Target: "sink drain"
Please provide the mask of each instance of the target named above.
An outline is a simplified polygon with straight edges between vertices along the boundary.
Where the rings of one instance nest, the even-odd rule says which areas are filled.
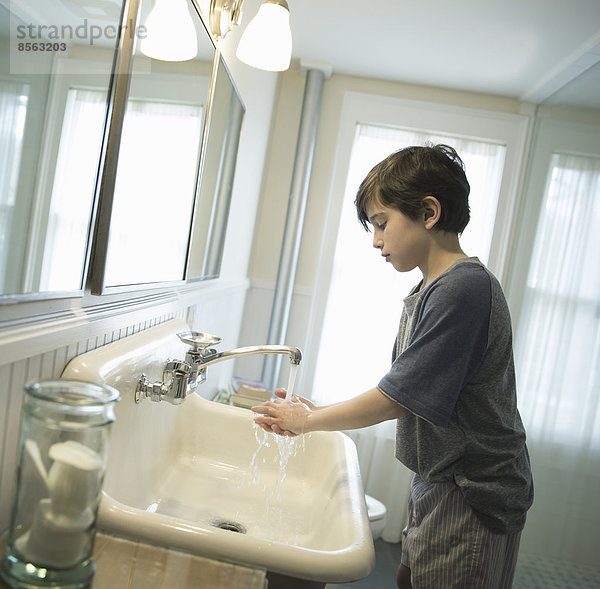
[[[236,522],[225,520],[218,520],[211,522],[211,525],[218,528],[228,531],[245,534],[247,530],[242,524]]]

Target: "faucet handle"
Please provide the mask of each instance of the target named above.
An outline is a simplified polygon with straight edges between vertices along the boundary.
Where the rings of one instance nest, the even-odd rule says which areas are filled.
[[[210,346],[218,344],[222,341],[221,337],[205,333],[192,331],[182,332],[177,334],[181,341],[186,344],[192,346],[191,353],[198,353],[202,354],[203,351]]]

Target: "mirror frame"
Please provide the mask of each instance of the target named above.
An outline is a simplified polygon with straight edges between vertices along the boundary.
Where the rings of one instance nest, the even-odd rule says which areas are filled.
[[[232,95],[236,97],[240,107],[236,120],[228,120],[228,128],[232,123],[238,131],[233,141],[229,138],[228,143],[220,147],[226,151],[225,164],[219,171],[221,178],[220,182],[232,187],[234,179],[238,153],[246,107],[224,58],[218,49],[213,67],[209,100],[206,113],[207,121],[203,140],[200,167],[200,180],[197,186],[188,247],[185,273],[188,284],[219,278],[224,247],[232,195],[232,189],[225,194],[221,189],[214,195],[211,207],[211,216],[205,241],[203,268],[202,276],[190,276],[190,266],[196,217],[201,191],[205,160],[208,144],[210,140],[210,130],[219,73],[223,71],[231,85]]]
[[[99,195],[98,186],[106,156],[106,141],[111,115],[114,109],[115,97],[115,72],[125,45],[131,35],[122,34],[118,36],[115,46],[107,92],[106,108],[103,126],[103,138],[97,170],[94,193],[92,199],[90,216],[87,221],[87,237],[81,270],[79,288],[29,292],[0,294],[0,306],[53,300],[82,298],[85,294],[94,240],[93,236],[99,203]],[[140,0],[120,0],[120,24],[126,23],[131,14],[135,15]],[[132,9],[132,4],[138,5]],[[192,0],[195,4],[197,0]]]
[[[214,53],[200,144],[200,157],[197,170],[193,201],[193,208],[188,230],[188,243],[182,279],[112,286],[107,285],[105,280],[110,231],[121,138],[132,74],[133,55],[135,48],[135,35],[122,35],[115,56],[109,99],[109,117],[104,136],[100,167],[101,173],[96,189],[97,205],[92,223],[93,231],[90,250],[85,270],[86,286],[93,295],[101,295],[171,287],[185,284],[193,226],[203,168],[205,149],[208,133],[208,124],[215,88],[217,68],[221,54],[209,29],[196,0],[191,0],[198,18],[205,29],[207,36],[215,49]],[[127,5],[122,22],[135,29],[142,0],[125,0]]]

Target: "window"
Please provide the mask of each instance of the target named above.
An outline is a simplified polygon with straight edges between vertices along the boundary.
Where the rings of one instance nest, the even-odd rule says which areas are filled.
[[[524,298],[515,353],[519,378],[520,403],[529,436],[537,441],[562,447],[584,447],[600,451],[600,406],[598,395],[600,388],[600,277],[598,270],[598,254],[600,243],[600,158],[554,153],[551,158],[543,203],[538,224]]]
[[[453,146],[464,161],[471,188],[470,202],[471,220],[462,237],[461,242],[466,253],[480,258],[485,264],[488,260],[506,150],[505,145],[468,138],[380,126],[358,124],[349,166],[331,278],[314,380],[313,395],[317,402],[335,402],[372,388],[389,369],[393,343],[398,327],[403,298],[422,276],[417,269],[407,274],[399,273],[379,258],[379,253],[372,248],[372,234],[365,232],[357,219],[354,203],[354,198],[359,184],[372,167],[391,153],[402,147],[429,143],[444,143]],[[348,358],[349,354],[356,357],[357,361]],[[351,372],[347,366],[355,366]]]
[[[39,290],[46,291],[75,289],[80,288],[81,270],[83,266],[89,226],[81,220],[90,220],[106,110],[106,92],[102,90],[87,90],[72,88],[68,90],[49,211]]]
[[[515,361],[519,407],[526,429],[536,493],[521,543],[521,551],[597,567],[597,544],[600,521],[600,342],[600,276],[598,258],[600,242],[600,125],[592,116],[585,123],[542,116],[539,121],[527,185],[528,189],[520,217],[522,224],[514,261],[514,275],[509,285],[515,329]]]
[[[189,235],[187,227],[181,227],[180,218],[189,214],[193,205],[202,126],[204,108],[200,105],[130,98],[125,117],[121,141],[111,224],[111,238],[108,253],[106,284],[114,285],[143,283],[148,275],[160,276],[160,280],[178,280],[182,275]],[[171,205],[158,226],[153,214],[154,209],[143,204],[167,200]],[[177,145],[168,155],[158,146]],[[161,268],[161,274],[157,275],[157,268]]]

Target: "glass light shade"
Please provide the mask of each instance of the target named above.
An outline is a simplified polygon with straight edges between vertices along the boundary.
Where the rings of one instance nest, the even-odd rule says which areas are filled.
[[[195,26],[188,9],[187,0],[156,0],[156,4],[150,13],[145,23],[146,31],[146,37],[141,41],[140,50],[150,58],[166,61],[186,61],[194,58],[197,53],[197,39]]]
[[[291,60],[292,42],[291,32],[289,24],[289,10],[277,4],[268,2],[262,4],[255,18],[249,23],[240,40],[236,54],[239,59],[245,63],[256,68],[271,71],[282,71],[288,69]]]

